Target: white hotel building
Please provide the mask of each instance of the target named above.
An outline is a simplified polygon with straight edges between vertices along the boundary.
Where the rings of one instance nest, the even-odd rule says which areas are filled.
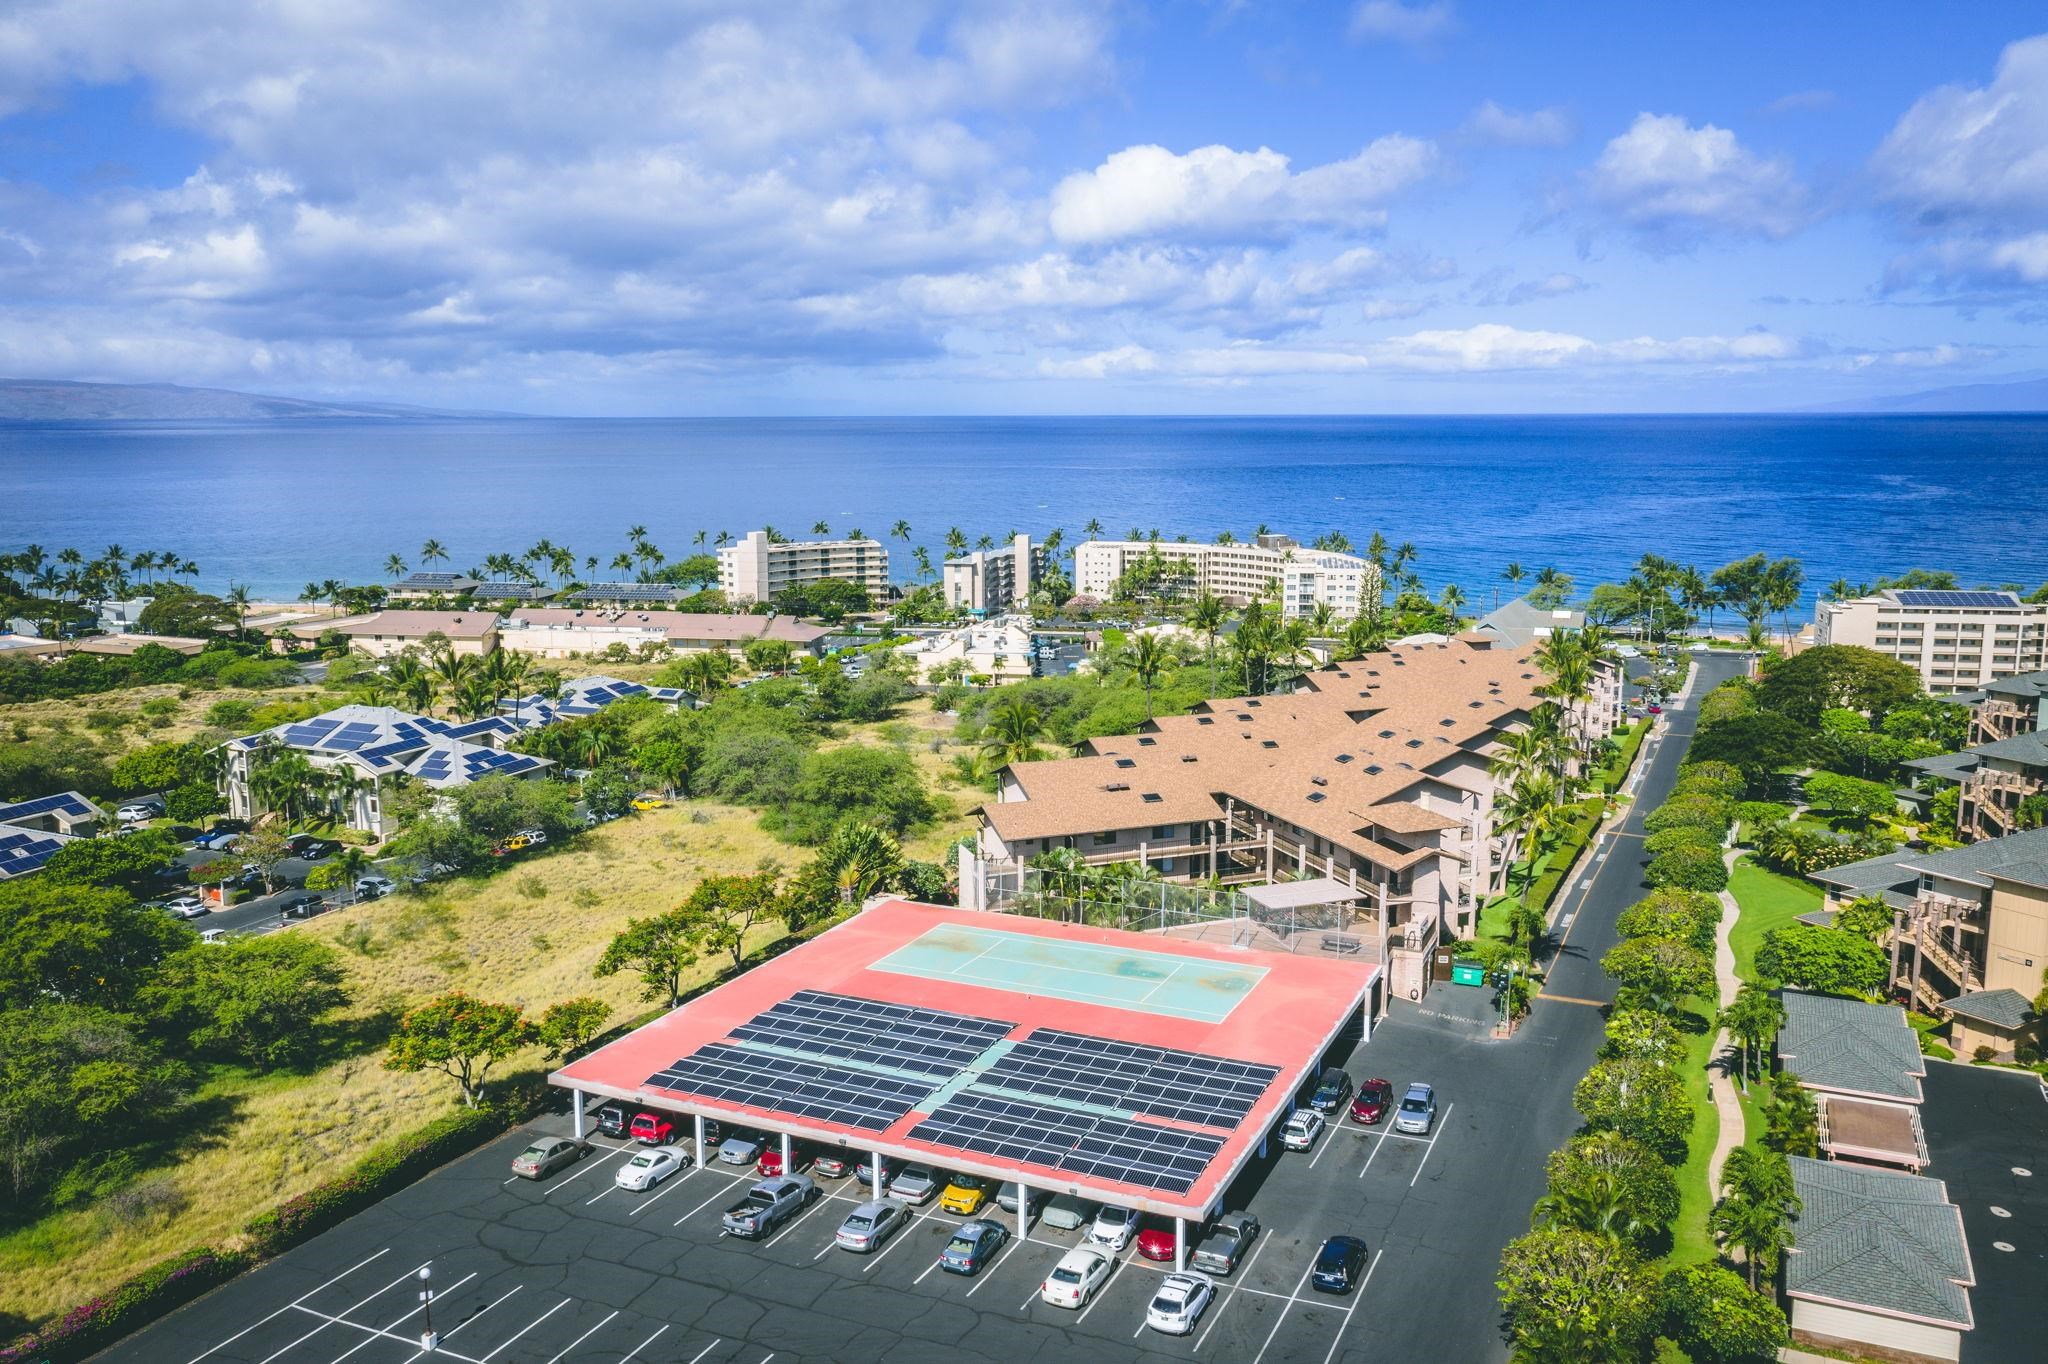
[[[1939,695],[1975,690],[1994,680],[2048,669],[2048,604],[2026,604],[2010,591],[1886,590],[1864,598],[1821,602],[1816,610],[1815,644],[1858,645],[1888,655],[1915,669],[1930,692]]]
[[[1083,542],[1075,548],[1076,592],[1107,600],[1121,576],[1149,555],[1188,564],[1194,572],[1190,592],[1209,592],[1236,605],[1277,596],[1284,617],[1307,616],[1318,602],[1327,602],[1338,617],[1355,617],[1381,585],[1377,568],[1358,556],[1304,548],[1286,536],[1265,535],[1253,543],[1226,544],[1131,540]]]
[[[737,544],[719,549],[720,587],[731,602],[771,602],[783,589],[835,578],[859,584],[876,600],[885,596],[889,586],[888,551],[884,545],[872,539],[823,541],[771,541],[766,531],[752,531]]]

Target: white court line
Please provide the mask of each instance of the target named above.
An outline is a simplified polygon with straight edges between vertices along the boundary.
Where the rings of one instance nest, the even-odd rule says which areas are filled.
[[[1176,965],[1137,1001],[1140,1005],[1146,1004],[1154,994],[1172,982],[1184,967]]]
[[[571,1299],[565,1297],[562,1301],[485,1355],[477,1364],[488,1364],[489,1360],[508,1347],[570,1303]]]
[[[1213,1315],[1193,1345],[1191,1352],[1198,1352],[1227,1308],[1229,1300],[1220,1295]],[[1269,1242],[1266,1237],[1261,1236],[1252,1256],[1242,1265],[1241,1273],[1248,1277],[1252,1267],[1259,1255]],[[1226,1284],[1226,1290],[1242,1289],[1242,1282]]]
[[[1379,1251],[1375,1252],[1365,1274],[1351,1293],[1351,1301],[1344,1311],[1343,1321],[1339,1325],[1325,1358],[1324,1364],[1331,1364],[1349,1320],[1384,1253],[1384,1245]]]
[[[250,1326],[194,1357],[190,1364],[195,1364],[300,1304],[388,1252],[390,1248],[385,1247],[289,1303],[266,1316]]]
[[[665,1323],[658,1330],[623,1357],[620,1364],[629,1364],[639,1353],[650,1345],[671,1327]],[[695,1364],[719,1344],[720,1340],[715,1339],[692,1360],[690,1364]]]
[[[1272,1330],[1255,1356],[1252,1364],[1258,1364],[1283,1325],[1302,1288],[1307,1283],[1315,1262],[1311,1259],[1295,1289],[1287,1298],[1287,1305],[1282,1308],[1275,1321]]]
[[[376,1337],[369,1337],[346,1351],[332,1363],[339,1364],[358,1351],[376,1342]],[[394,1327],[425,1310],[427,1304],[421,1303],[390,1324]],[[473,1272],[441,1292],[450,1294],[478,1275]]]
[[[413,1269],[344,1309],[329,1321],[345,1319],[349,1313],[413,1278],[425,1264]],[[259,1364],[268,1364],[326,1328],[323,1324],[266,1357]]]
[[[620,1313],[616,1309],[548,1360],[545,1364],[556,1364],[587,1339]]]
[[[1411,1188],[1415,1187],[1420,1175],[1433,1151],[1434,1145],[1445,1129],[1451,1113],[1455,1108],[1455,1101],[1444,1110],[1429,1140],[1428,1147],[1418,1165],[1410,1184]]]
[[[409,1347],[418,1348],[418,1339],[401,1336],[368,1324],[331,1316],[300,1304],[295,1304],[292,1309],[324,1319],[330,1324],[340,1325],[368,1333],[373,1336],[397,1341]],[[484,1362],[452,1351],[439,1349],[438,1353],[467,1364],[484,1364]]]

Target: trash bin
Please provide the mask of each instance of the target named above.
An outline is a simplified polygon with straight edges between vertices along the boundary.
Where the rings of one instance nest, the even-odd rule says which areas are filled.
[[[1486,972],[1482,963],[1474,959],[1458,959],[1452,963],[1451,980],[1453,984],[1469,986],[1483,986],[1486,982]]]

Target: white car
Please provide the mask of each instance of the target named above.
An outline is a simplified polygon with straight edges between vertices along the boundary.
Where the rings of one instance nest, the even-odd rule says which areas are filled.
[[[1086,1239],[1089,1244],[1104,1247],[1113,1252],[1120,1252],[1127,1247],[1138,1227],[1139,1215],[1136,1210],[1104,1204],[1098,1211],[1088,1231]]]
[[[616,1187],[632,1191],[643,1191],[654,1187],[671,1175],[690,1165],[690,1156],[677,1146],[669,1145],[638,1152],[615,1173]]]
[[[1641,651],[1635,645],[1623,644],[1617,647],[1615,651],[1619,657],[1632,659],[1642,657]]]
[[[381,875],[366,875],[355,882],[354,891],[357,899],[375,899],[391,893],[396,887],[390,879]]]
[[[1702,654],[1710,651],[1710,646],[1704,642],[1695,642],[1689,646],[1689,652],[1697,654]]]
[[[191,919],[201,917],[209,913],[209,907],[198,896],[187,895],[177,897],[163,903],[162,907],[171,914],[182,919]]]
[[[528,846],[536,847],[543,845],[548,841],[545,831],[536,828],[519,830],[515,833],[514,837],[526,840]]]
[[[1171,1335],[1186,1335],[1193,1331],[1202,1313],[1215,1297],[1215,1282],[1206,1274],[1190,1271],[1167,1274],[1147,1310],[1146,1325],[1156,1331]]]
[[[1311,1149],[1325,1127],[1324,1117],[1312,1109],[1303,1108],[1295,1111],[1289,1118],[1282,1131],[1281,1138],[1283,1146],[1288,1150],[1305,1151]]]
[[[1053,1306],[1071,1309],[1083,1308],[1109,1276],[1116,1262],[1101,1250],[1090,1247],[1081,1247],[1070,1251],[1060,1260],[1042,1284],[1040,1296],[1043,1301]]]
[[[143,822],[154,818],[158,813],[158,808],[152,804],[142,803],[131,803],[119,807],[116,812],[117,819],[124,824]]]

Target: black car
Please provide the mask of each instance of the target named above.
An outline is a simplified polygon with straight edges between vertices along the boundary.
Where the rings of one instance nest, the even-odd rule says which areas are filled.
[[[304,833],[292,834],[286,841],[286,846],[293,856],[310,861],[328,857],[339,851],[341,846],[338,842]]]
[[[1326,1116],[1338,1114],[1350,1098],[1353,1090],[1353,1081],[1346,1071],[1333,1067],[1324,1071],[1310,1100],[1310,1107]]]
[[[622,1105],[616,1102],[607,1102],[596,1110],[594,1116],[597,1128],[603,1135],[616,1138],[626,1137],[632,1114]]]
[[[244,833],[249,831],[250,827],[249,821],[235,818],[222,818],[214,821],[210,827],[209,833]]]
[[[1368,1249],[1364,1241],[1350,1236],[1334,1236],[1325,1241],[1319,1251],[1312,1270],[1311,1285],[1315,1291],[1340,1294],[1350,1292],[1357,1284],[1368,1260]]]
[[[324,911],[328,907],[324,897],[316,894],[305,893],[288,898],[280,906],[280,914],[286,918],[308,918]]]

